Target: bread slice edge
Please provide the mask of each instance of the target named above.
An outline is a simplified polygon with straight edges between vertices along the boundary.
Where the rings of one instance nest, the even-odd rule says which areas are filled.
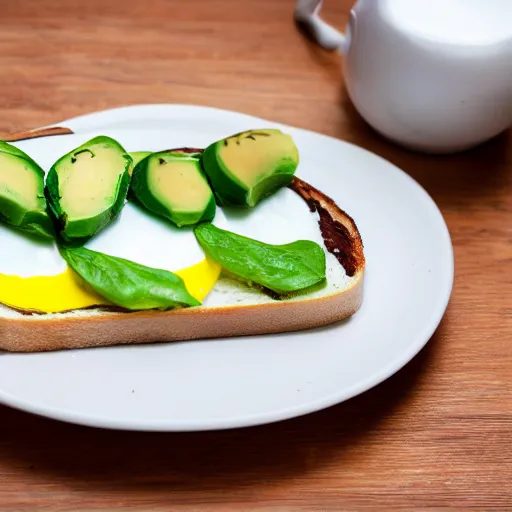
[[[0,349],[14,352],[34,352],[128,344],[181,341],[279,333],[308,329],[334,323],[350,317],[360,308],[363,298],[363,272],[359,272],[349,288],[325,296],[294,301],[278,301],[262,304],[188,308],[163,312],[145,311],[128,313],[108,312],[99,312],[61,318],[54,316],[50,318],[41,315],[0,320]]]

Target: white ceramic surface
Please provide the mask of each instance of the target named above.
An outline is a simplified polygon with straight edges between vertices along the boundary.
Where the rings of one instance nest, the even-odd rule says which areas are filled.
[[[297,0],[296,19],[307,25],[319,44],[329,49],[339,47],[344,54],[344,76],[350,98],[361,115],[378,131],[392,140],[414,149],[439,153],[463,150],[488,140],[512,125],[512,1],[506,0],[358,0],[351,12],[345,36],[336,32],[319,18],[320,0]]]
[[[360,311],[348,321],[323,328],[278,335],[137,346],[127,346],[36,354],[0,354],[0,401],[8,405],[61,420],[109,428],[170,431],[221,429],[261,424],[313,412],[350,398],[381,382],[406,364],[428,341],[443,316],[451,292],[453,277],[453,253],[449,235],[441,214],[428,194],[405,173],[381,158],[357,147],[329,137],[236,113],[203,107],[172,105],[127,107],[93,114],[61,123],[80,133],[94,132],[119,133],[124,129],[134,129],[140,132],[139,142],[128,150],[156,149],[150,135],[156,131],[167,132],[165,147],[186,145],[196,146],[249,128],[274,126],[284,129],[294,137],[301,155],[298,175],[328,193],[354,217],[363,237],[367,262],[364,303]],[[23,142],[23,148],[45,161],[44,139]]]

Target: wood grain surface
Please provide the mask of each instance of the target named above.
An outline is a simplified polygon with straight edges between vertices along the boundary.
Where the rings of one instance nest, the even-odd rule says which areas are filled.
[[[454,240],[456,275],[453,297],[442,325],[427,346],[409,365],[382,385],[346,403],[309,416],[272,425],[242,430],[192,434],[115,433],[59,423],[0,407],[0,509],[5,510],[71,510],[98,511],[132,509],[160,511],[301,510],[512,510],[512,137],[509,132],[470,152],[445,157],[423,156],[396,147],[375,134],[355,113],[342,86],[339,57],[314,47],[298,33],[292,21],[293,0],[154,0],[150,1],[0,0],[0,133],[29,130],[94,110],[136,103],[194,103],[231,109],[321,132],[360,145],[392,161],[420,182],[441,207]],[[326,0],[325,16],[340,28],[345,25],[351,1]]]

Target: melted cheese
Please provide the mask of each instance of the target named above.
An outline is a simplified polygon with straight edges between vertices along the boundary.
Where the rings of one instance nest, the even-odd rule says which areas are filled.
[[[63,273],[53,276],[40,276],[24,278],[17,276],[0,274],[0,302],[16,309],[49,313],[53,313],[85,308],[93,306],[111,304],[107,300],[91,290],[83,280],[68,267]],[[175,272],[182,278],[189,293],[198,300],[202,302],[214,286],[220,274],[221,268],[214,262],[206,258],[199,263]]]
[[[23,277],[0,274],[0,302],[17,309],[50,313],[84,308],[95,305],[108,304],[106,300],[91,290],[87,289],[80,277],[69,268],[62,273],[54,276]]]
[[[212,289],[220,276],[221,268],[218,264],[209,258],[206,258],[198,264],[192,266],[175,272],[175,273],[182,278],[189,293],[202,303]]]

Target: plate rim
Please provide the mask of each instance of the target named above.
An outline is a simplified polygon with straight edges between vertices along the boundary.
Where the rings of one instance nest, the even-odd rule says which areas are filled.
[[[431,318],[421,332],[415,335],[415,342],[410,344],[407,351],[367,378],[343,390],[306,403],[282,409],[275,412],[203,420],[199,421],[173,420],[143,420],[109,419],[99,416],[71,412],[54,407],[40,406],[24,399],[20,399],[0,389],[0,403],[23,411],[64,422],[99,428],[130,431],[183,432],[221,430],[249,427],[277,422],[313,413],[336,405],[363,393],[385,381],[406,365],[423,349],[433,336],[444,316],[452,294],[454,279],[454,252],[449,230],[441,211],[429,193],[409,174],[381,156],[355,144],[320,133],[264,119],[239,112],[201,105],[169,104],[156,103],[131,105],[91,112],[46,127],[66,126],[78,134],[101,129],[101,120],[109,122],[130,122],[126,117],[131,116],[131,122],[135,122],[139,113],[139,119],[151,120],[151,113],[156,113],[158,118],[164,119],[173,111],[186,109],[195,114],[207,112],[214,117],[220,113],[238,118],[243,117],[248,121],[296,130],[306,135],[321,136],[352,147],[369,154],[381,160],[389,169],[407,179],[427,201],[440,224],[442,238],[449,257],[445,263],[446,280],[443,284],[444,289],[439,292],[438,301]],[[134,130],[135,127],[118,129]]]

